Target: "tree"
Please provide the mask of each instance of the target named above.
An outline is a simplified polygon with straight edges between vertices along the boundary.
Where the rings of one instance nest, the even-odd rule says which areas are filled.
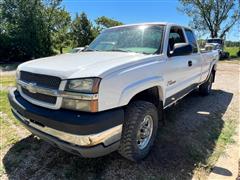
[[[182,12],[186,13],[188,16],[192,18],[190,25],[192,28],[204,33],[207,31],[210,32],[211,37],[214,38],[218,37],[223,38],[224,38],[225,34],[233,27],[240,18],[240,6],[238,5],[237,4],[237,0],[180,0],[181,5],[179,8]]]
[[[106,16],[102,16],[100,17],[95,20],[96,24],[100,27],[100,29],[108,28],[116,26],[123,25],[123,23],[107,17]]]
[[[9,34],[6,30],[7,28],[7,24],[4,18],[3,19],[3,14],[2,1],[0,0],[0,23],[1,21],[0,26],[0,59],[1,57],[0,61],[6,59],[7,59],[8,53],[5,52],[8,52],[10,44],[9,40],[10,40]]]
[[[44,4],[42,0],[3,0],[1,4],[1,10],[2,12],[1,17],[4,23],[5,23],[4,28],[4,34],[8,35],[9,41],[8,39],[9,44],[4,46],[7,47],[8,45],[8,49],[7,53],[8,59],[15,59],[20,60],[31,59],[51,55],[53,52],[51,46],[51,33],[48,28],[48,24],[46,22],[46,9]]]
[[[96,26],[93,27],[92,32],[93,36],[95,37],[104,29],[116,26],[123,25],[123,23],[119,21],[117,21],[113,19],[109,18],[105,16],[102,16],[96,19],[95,20]]]
[[[52,40],[54,48],[58,49],[62,55],[63,51],[63,48],[69,46],[71,43],[69,31],[70,29],[71,18],[68,12],[67,12],[63,9],[59,9],[61,10],[55,10],[54,17],[55,17],[54,20],[55,22],[53,23],[52,32]]]
[[[240,42],[238,41],[225,41],[225,46],[228,47],[239,47],[240,49]]]
[[[81,15],[76,14],[76,16],[71,25],[71,35],[75,46],[82,47],[90,44],[90,43],[94,38],[92,31],[92,25],[90,21],[88,19],[86,14],[84,13],[79,14]]]
[[[46,39],[46,43],[45,45],[47,49],[52,49],[53,47],[53,39],[52,37],[53,29],[57,21],[56,20],[58,13],[56,12],[61,9],[60,5],[62,1],[63,0],[40,0],[43,2],[44,6],[42,12],[42,16],[43,16],[45,20],[45,24],[47,32]]]
[[[53,53],[53,43],[56,43],[58,47],[61,42],[66,39],[62,37],[67,30],[66,25],[70,20],[68,13],[60,6],[62,0],[0,0],[0,18],[1,22],[0,27],[0,57],[8,59],[16,59],[17,61],[42,57],[52,55]]]
[[[48,35],[44,17],[42,15],[43,4],[42,4],[41,0],[35,0],[31,1],[25,0],[4,0],[1,5],[2,9],[2,16],[3,20],[6,24],[5,29],[5,33],[9,35],[10,41],[10,57],[14,56],[20,59],[30,59],[42,56],[47,56],[51,53],[51,49],[46,48],[45,44],[46,44]]]

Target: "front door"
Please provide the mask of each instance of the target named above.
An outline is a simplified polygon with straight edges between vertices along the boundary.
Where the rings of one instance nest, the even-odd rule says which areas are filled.
[[[165,81],[166,89],[166,99],[165,106],[166,106],[170,104],[185,94],[190,90],[192,83],[191,79],[192,77],[192,56],[190,55],[185,55],[181,56],[169,56],[169,57],[166,63],[167,63],[165,71],[166,77]],[[170,30],[169,35],[168,50],[168,54],[170,54],[174,47],[174,44],[179,43],[187,43],[187,41],[185,37],[183,29],[181,27],[173,26]]]

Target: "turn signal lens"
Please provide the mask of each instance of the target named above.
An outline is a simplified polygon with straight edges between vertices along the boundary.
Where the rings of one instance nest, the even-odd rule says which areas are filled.
[[[66,98],[63,98],[62,107],[63,108],[74,110],[80,111],[93,112],[97,112],[98,110],[98,100],[82,100]]]

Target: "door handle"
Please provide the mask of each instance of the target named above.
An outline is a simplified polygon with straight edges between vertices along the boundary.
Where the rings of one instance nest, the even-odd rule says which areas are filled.
[[[192,61],[188,61],[188,66],[191,67],[192,65]]]

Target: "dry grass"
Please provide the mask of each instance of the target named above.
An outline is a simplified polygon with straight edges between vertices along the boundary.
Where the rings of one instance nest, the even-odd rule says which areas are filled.
[[[8,88],[16,85],[15,78],[15,77],[11,75],[6,75],[8,76],[0,76],[0,90],[8,89]]]

